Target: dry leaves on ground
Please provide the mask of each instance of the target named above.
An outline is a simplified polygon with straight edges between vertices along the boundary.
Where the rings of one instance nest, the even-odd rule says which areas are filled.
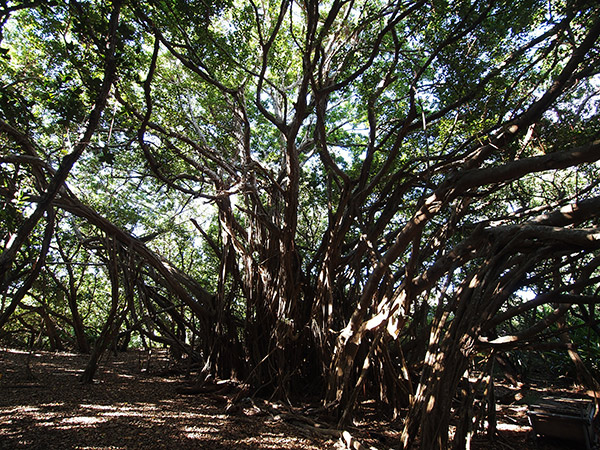
[[[102,363],[95,383],[87,385],[79,383],[78,377],[87,363],[87,356],[67,353],[36,352],[32,353],[6,349],[0,351],[0,449],[204,449],[287,449],[314,450],[347,448],[349,443],[355,448],[390,449],[398,442],[399,431],[381,418],[373,404],[365,404],[357,416],[356,426],[342,436],[327,419],[316,421],[308,414],[301,413],[310,410],[305,404],[295,409],[258,400],[249,400],[232,405],[234,394],[218,395],[211,393],[196,395],[179,395],[176,390],[186,382],[183,376],[169,372],[169,361],[164,353],[129,352],[116,355],[108,354]],[[550,450],[568,447],[544,443],[538,448],[531,441],[524,405],[509,405],[500,408],[498,415],[500,439],[492,444],[484,438],[475,439],[472,449],[512,449],[540,448]]]

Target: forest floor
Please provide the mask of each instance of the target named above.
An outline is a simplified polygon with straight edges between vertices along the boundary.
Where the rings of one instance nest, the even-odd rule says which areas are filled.
[[[240,399],[239,391],[222,389],[190,396],[177,392],[190,381],[170,370],[169,360],[164,353],[129,352],[105,357],[99,369],[96,382],[87,385],[79,383],[78,376],[86,366],[87,356],[68,353],[28,352],[0,348],[0,449],[203,449],[300,449],[304,450],[360,448],[359,444],[347,445],[351,438],[367,449],[396,449],[402,423],[395,425],[377,413],[373,404],[366,402],[357,416],[359,420],[341,436],[324,417],[315,415],[318,406],[305,404],[293,408],[262,400]],[[530,386],[524,396],[517,395],[511,404],[498,404],[498,438],[492,443],[484,436],[473,439],[472,449],[532,450],[580,449],[582,445],[545,440],[533,441],[526,414],[527,406],[525,400],[547,394],[547,387],[534,388]],[[570,395],[576,394],[572,389],[562,393]]]

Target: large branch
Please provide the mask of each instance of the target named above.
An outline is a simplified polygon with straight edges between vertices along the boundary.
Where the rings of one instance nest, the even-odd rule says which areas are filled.
[[[568,225],[580,223],[586,220],[600,216],[600,197],[595,197],[564,206],[559,210],[544,214],[541,215],[532,219],[529,223],[541,225],[560,227]]]
[[[492,348],[505,351],[527,342],[533,338],[539,333],[547,329],[563,317],[569,311],[571,304],[569,303],[561,303],[558,307],[545,317],[532,326],[516,334],[503,336],[492,340],[482,336],[478,337],[477,346],[485,348]]]
[[[588,162],[594,162],[600,159],[600,140],[572,150],[519,160],[497,167],[477,169],[490,155],[507,146],[528,126],[539,119],[543,114],[569,86],[577,69],[583,62],[588,52],[593,48],[600,33],[600,19],[592,27],[581,44],[573,52],[569,60],[552,85],[541,98],[533,103],[522,116],[507,123],[502,131],[490,137],[489,141],[475,150],[462,171],[450,176],[427,198],[409,221],[405,224],[393,243],[379,261],[374,265],[365,285],[360,299],[344,331],[338,338],[337,359],[342,358],[343,349],[353,335],[357,334],[371,304],[381,281],[392,265],[429,221],[454,199],[472,189],[487,185],[514,180],[531,173],[554,169],[561,169]],[[353,339],[360,341],[360,336]]]
[[[587,144],[570,150],[561,151],[541,156],[526,158],[510,162],[504,165],[480,169],[476,169],[468,170],[459,175],[456,180],[452,180],[453,188],[457,193],[462,193],[473,188],[515,180],[529,174],[551,170],[563,169],[585,163],[591,163],[600,160],[600,138]]]
[[[50,207],[58,192],[66,180],[72,168],[88,146],[99,123],[111,89],[116,76],[117,60],[115,53],[117,45],[117,33],[122,0],[114,0],[109,25],[108,46],[105,61],[104,76],[100,91],[96,98],[93,110],[90,114],[85,132],[72,152],[63,158],[59,167],[49,184],[46,191],[34,211],[19,228],[14,240],[0,257],[0,282],[5,279],[10,270],[17,253],[44,214]],[[0,133],[7,133],[7,129],[0,124]]]
[[[515,306],[493,317],[484,327],[490,329],[504,322],[544,304],[595,304],[600,302],[600,298],[596,296],[588,296],[569,294],[563,292],[568,291],[578,290],[584,287],[600,281],[600,277],[595,277],[582,280],[570,285],[554,291],[538,295],[533,299]]]
[[[69,196],[64,196],[55,202],[56,206],[66,210],[79,217],[84,219],[118,241],[124,246],[129,248],[162,276],[170,290],[176,295],[200,318],[208,319],[215,314],[212,306],[213,296],[195,281],[175,267],[154,253],[141,241],[115,225],[88,206],[80,202],[72,193]]]
[[[563,248],[566,246],[592,250],[600,248],[600,228],[572,229],[539,225],[522,224],[524,225],[511,225],[495,227],[485,230],[486,233],[496,240],[516,241],[515,239],[546,243],[550,242],[553,246]]]

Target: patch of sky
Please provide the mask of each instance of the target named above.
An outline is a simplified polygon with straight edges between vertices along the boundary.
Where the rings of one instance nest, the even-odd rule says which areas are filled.
[[[533,289],[529,287],[523,287],[514,293],[515,297],[519,298],[524,303],[533,300],[537,295]]]
[[[587,89],[577,98],[570,97],[568,101],[557,103],[558,109],[576,111],[578,116],[582,119],[585,120],[589,119],[599,113],[600,101],[600,74],[597,74],[587,80]],[[562,119],[557,109],[549,109],[544,114],[545,118],[556,124],[560,123]]]

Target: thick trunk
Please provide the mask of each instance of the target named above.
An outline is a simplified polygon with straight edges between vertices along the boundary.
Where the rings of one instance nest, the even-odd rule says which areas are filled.
[[[61,351],[64,349],[63,344],[54,321],[48,312],[43,306],[39,310],[41,317],[42,315],[45,330],[47,336],[49,340],[50,347],[50,351]]]
[[[79,312],[77,297],[77,290],[73,270],[70,261],[67,265],[67,269],[69,276],[69,284],[67,289],[68,305],[71,313],[73,330],[75,335],[77,348],[80,353],[90,353],[90,347],[85,331],[83,321]]]
[[[461,351],[449,345],[442,345],[437,352],[428,354],[421,378],[411,405],[408,412],[402,437],[402,444],[404,449],[410,448],[418,434],[420,438],[420,449],[447,450],[449,443],[449,427],[452,414],[452,403],[462,376],[468,364],[468,358],[463,355]]]
[[[90,353],[90,347],[85,331],[84,325],[78,310],[77,303],[77,299],[76,294],[73,295],[69,294],[68,302],[71,313],[73,325],[73,330],[75,335],[77,347],[78,351],[82,353]]]

